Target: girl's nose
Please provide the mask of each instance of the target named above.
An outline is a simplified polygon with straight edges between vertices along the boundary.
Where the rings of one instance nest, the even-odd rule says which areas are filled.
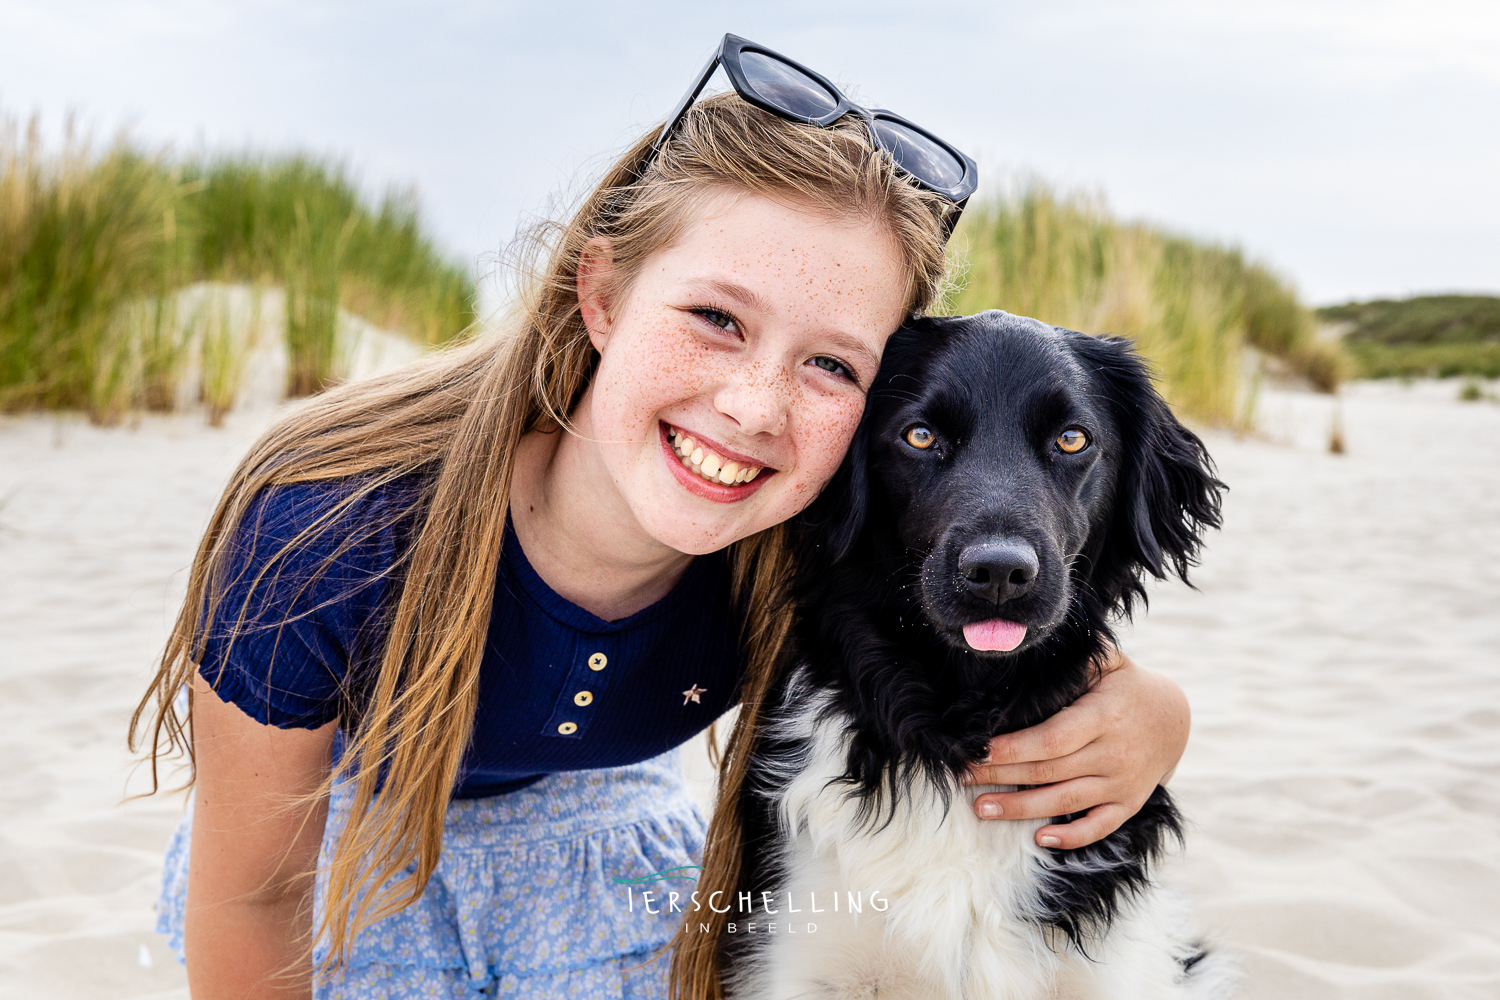
[[[759,362],[751,365],[725,380],[714,397],[715,408],[735,421],[742,433],[748,435],[767,434],[778,435],[786,431],[793,393],[792,380],[782,366],[771,362]]]

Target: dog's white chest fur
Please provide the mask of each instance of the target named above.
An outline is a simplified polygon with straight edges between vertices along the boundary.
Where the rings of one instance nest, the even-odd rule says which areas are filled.
[[[920,783],[875,822],[860,814],[859,802],[837,778],[845,771],[847,721],[838,715],[815,724],[822,698],[813,694],[789,724],[810,740],[810,754],[787,763],[777,805],[782,825],[781,873],[773,905],[796,905],[801,915],[757,913],[758,932],[733,982],[735,1000],[842,1000],[846,998],[1004,1000],[1218,996],[1213,974],[1183,981],[1181,959],[1192,952],[1181,930],[1183,913],[1175,900],[1155,890],[1130,903],[1085,959],[1060,935],[1035,921],[1046,857],[1033,838],[1042,821],[979,821],[970,807],[976,795],[993,788],[953,788],[948,807],[936,789]],[[862,912],[850,912],[849,895],[864,898]],[[840,895],[840,910],[832,910],[833,895]],[[806,913],[814,900],[823,913]]]

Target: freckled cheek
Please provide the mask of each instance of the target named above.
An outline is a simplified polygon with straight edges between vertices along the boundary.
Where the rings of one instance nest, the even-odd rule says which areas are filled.
[[[798,443],[799,469],[801,473],[793,485],[794,489],[814,494],[820,491],[842,462],[863,414],[863,397],[818,407],[802,416]]]
[[[699,394],[713,380],[702,349],[666,330],[664,336],[642,339],[629,354],[607,358],[599,373],[600,403],[613,420],[644,424],[661,408]]]

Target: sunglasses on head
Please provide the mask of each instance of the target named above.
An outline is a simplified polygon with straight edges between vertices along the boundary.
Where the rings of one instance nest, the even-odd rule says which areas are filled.
[[[717,50],[673,112],[641,167],[649,165],[679,126],[717,68],[722,65],[736,92],[746,101],[783,118],[818,127],[828,127],[851,112],[864,120],[874,143],[920,186],[943,196],[956,204],[946,221],[947,235],[951,235],[965,204],[977,186],[977,167],[973,160],[949,144],[892,112],[853,105],[827,78],[771,50],[733,34],[725,34]]]

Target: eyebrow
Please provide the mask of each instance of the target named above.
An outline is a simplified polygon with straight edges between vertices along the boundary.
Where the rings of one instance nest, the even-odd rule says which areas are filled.
[[[832,345],[847,356],[849,361],[859,363],[867,380],[872,379],[879,364],[879,356],[857,338],[837,330],[829,330],[823,334]],[[773,312],[771,304],[756,291],[734,282],[711,278],[698,279],[699,284],[750,309],[761,312]]]
[[[760,294],[740,284],[719,279],[705,278],[698,282],[704,286],[751,309],[762,312],[772,312],[771,304]]]
[[[826,336],[831,343],[846,356],[847,360],[859,366],[861,381],[867,384],[873,379],[879,366],[879,357],[869,349],[867,345],[852,336],[836,331],[829,331]]]

